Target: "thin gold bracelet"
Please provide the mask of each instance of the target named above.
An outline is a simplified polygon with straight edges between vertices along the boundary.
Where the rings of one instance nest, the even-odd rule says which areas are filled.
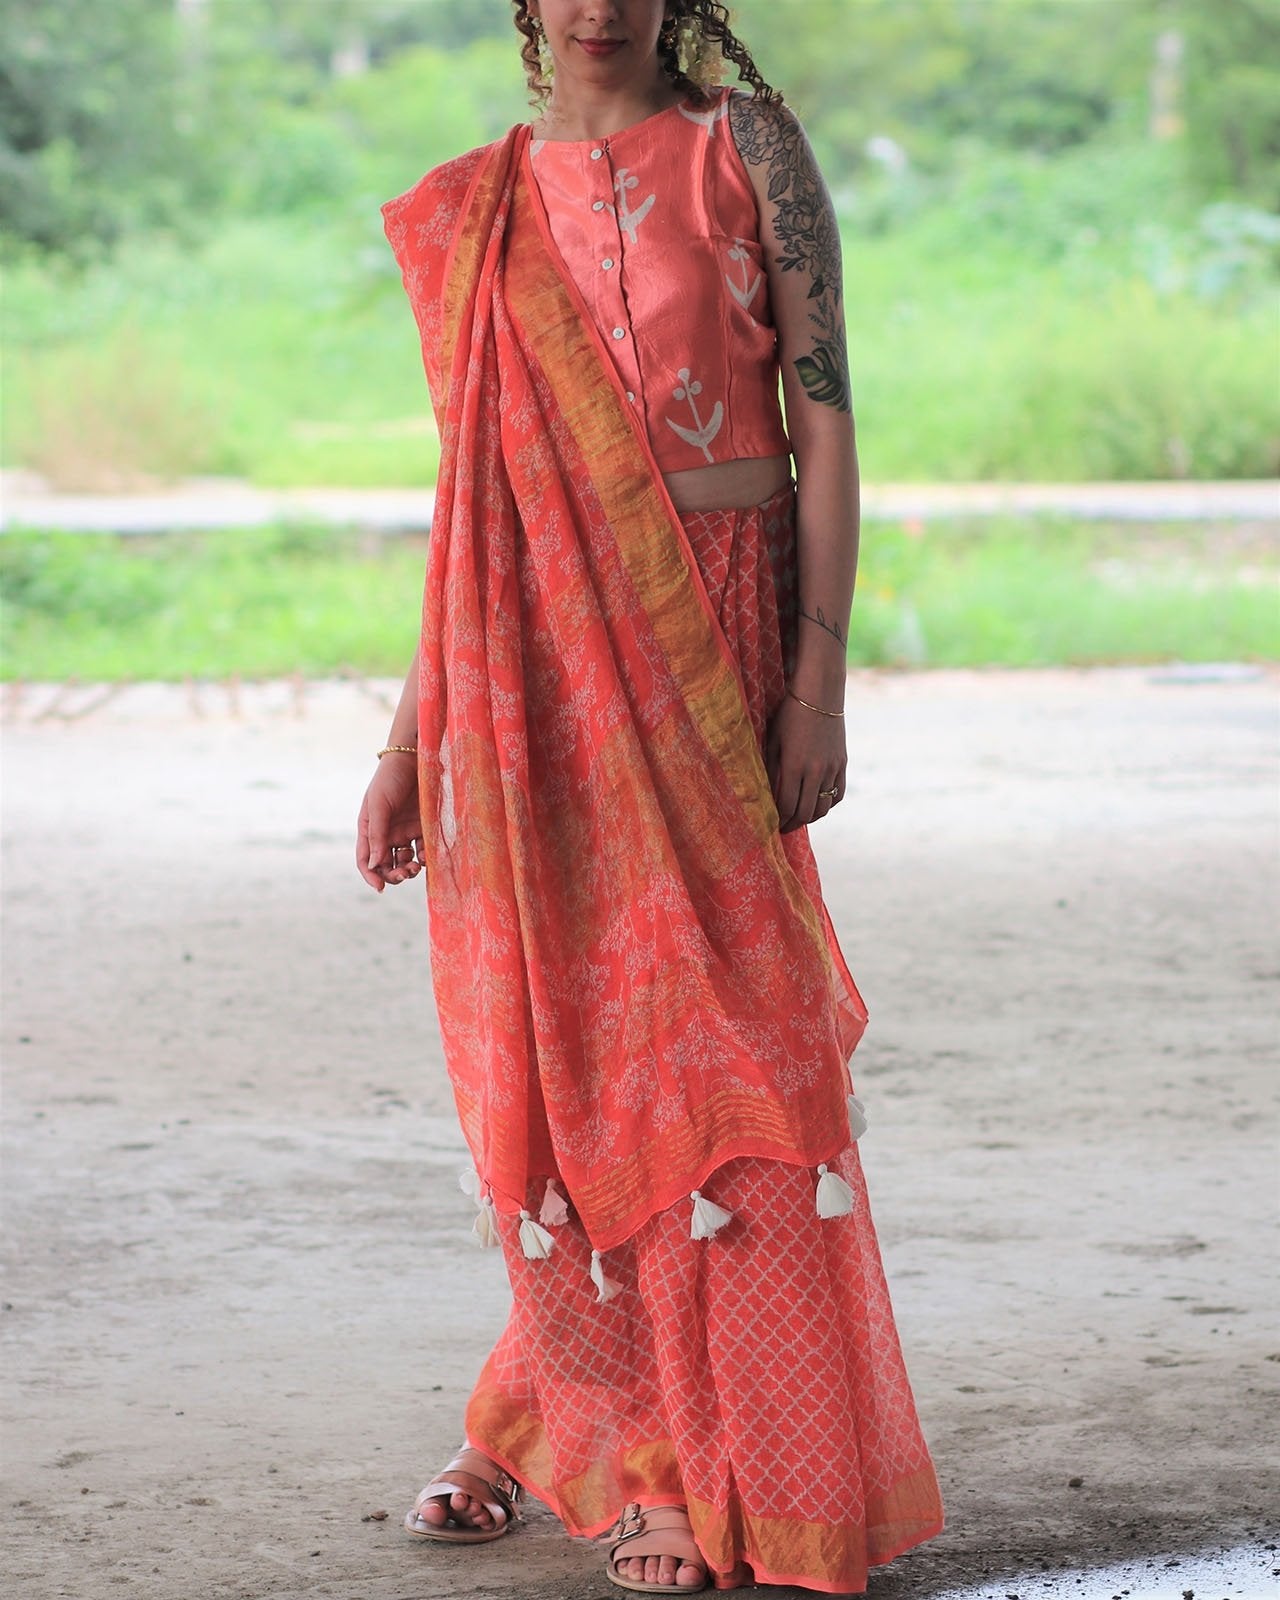
[[[841,719],[845,716],[843,711],[831,711],[802,699],[787,687],[786,694],[792,699],[806,708],[828,718]]]
[[[388,745],[377,752],[377,756],[380,761],[385,755],[392,753],[401,753],[417,755],[418,751],[417,746],[393,745]]]

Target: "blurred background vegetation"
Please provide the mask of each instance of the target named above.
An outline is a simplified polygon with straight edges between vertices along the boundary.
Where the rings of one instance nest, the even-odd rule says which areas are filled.
[[[803,117],[835,196],[845,242],[847,302],[864,471],[871,480],[1057,480],[1266,477],[1280,467],[1280,0],[740,0],[734,22],[765,73]],[[5,367],[0,465],[35,472],[56,489],[117,490],[212,474],[272,485],[429,485],[438,454],[411,315],[381,231],[378,206],[438,162],[498,135],[529,112],[507,0],[0,0],[0,259]],[[131,543],[12,533],[0,541],[0,576],[9,592],[7,677],[399,669],[410,652],[422,548],[289,528]],[[1045,522],[879,530],[866,547],[852,658],[872,662],[1041,662],[1276,655],[1275,543],[1246,530],[1122,530]],[[406,591],[403,629],[386,627],[386,585]]]
[[[876,479],[1263,477],[1280,463],[1277,296],[1280,268],[1280,24],[1278,0],[741,0],[734,17],[762,67],[804,118],[836,197],[844,232],[853,364],[869,476]],[[379,203],[452,154],[495,137],[528,111],[506,0],[0,0],[0,238],[7,372],[2,458],[66,487],[112,487],[195,474],[231,474],[266,484],[414,484],[434,481],[436,447],[409,314],[380,229]]]

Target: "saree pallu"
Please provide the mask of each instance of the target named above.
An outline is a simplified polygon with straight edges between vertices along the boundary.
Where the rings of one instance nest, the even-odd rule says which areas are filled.
[[[692,1195],[728,1158],[756,1154],[814,1168],[849,1145],[847,1061],[867,1017],[827,920],[805,834],[780,835],[746,684],[633,411],[557,253],[530,168],[527,128],[434,174],[383,210],[418,323],[441,435],[441,465],[425,589],[420,652],[419,777],[435,991],[445,1056],[462,1124],[488,1202],[514,1215],[533,1177],[560,1175],[594,1246],[605,1250],[629,1238],[652,1214]]]

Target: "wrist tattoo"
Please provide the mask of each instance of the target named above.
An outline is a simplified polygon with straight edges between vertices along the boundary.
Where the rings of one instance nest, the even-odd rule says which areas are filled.
[[[811,613],[801,605],[799,609],[800,618],[819,627],[829,634],[843,647],[847,645],[847,631],[842,631],[838,621],[828,620],[821,606],[816,607]]]
[[[851,386],[841,309],[842,295],[841,245],[834,209],[798,121],[786,108],[761,104],[748,95],[736,93],[730,97],[730,124],[739,152],[748,165],[768,167],[767,194],[776,209],[773,224],[782,251],[777,262],[781,270],[806,272],[812,280],[808,293],[809,319],[815,330],[812,352],[793,362],[805,391],[817,402],[846,413],[852,410]]]

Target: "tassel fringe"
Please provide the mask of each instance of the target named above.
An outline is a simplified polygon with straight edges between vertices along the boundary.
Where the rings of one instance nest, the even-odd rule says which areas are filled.
[[[693,1239],[707,1239],[712,1237],[719,1229],[732,1220],[732,1214],[702,1196],[701,1191],[693,1191],[690,1197],[693,1203],[690,1233]]]
[[[607,1303],[621,1291],[622,1285],[606,1276],[603,1269],[601,1252],[593,1249],[591,1257],[590,1278],[597,1291],[597,1301],[601,1304]]]
[[[559,1191],[555,1179],[548,1179],[538,1218],[539,1222],[548,1227],[556,1227],[564,1225],[569,1219],[568,1203],[565,1196]]]
[[[548,1258],[555,1244],[554,1236],[532,1218],[531,1214],[526,1210],[521,1210],[520,1215],[519,1240],[524,1256],[530,1260],[544,1260]]]
[[[473,1225],[473,1230],[483,1248],[494,1248],[500,1246],[501,1241],[497,1226],[496,1210],[491,1199],[486,1199],[481,1204]]]
[[[816,1191],[816,1210],[819,1218],[826,1219],[850,1214],[854,1208],[854,1193],[846,1181],[836,1173],[830,1171],[824,1162],[817,1169],[819,1176]]]

